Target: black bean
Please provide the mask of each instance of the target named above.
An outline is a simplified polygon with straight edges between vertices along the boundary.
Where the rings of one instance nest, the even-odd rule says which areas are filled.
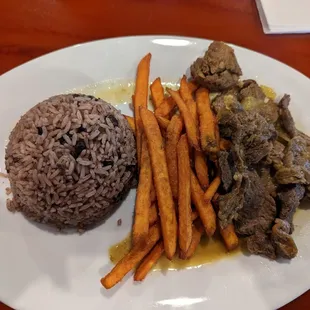
[[[137,166],[135,165],[130,165],[126,166],[126,171],[129,171],[133,173],[136,171]]]
[[[82,125],[77,129],[77,133],[85,132],[86,131],[86,127],[85,129]]]
[[[106,160],[102,162],[102,165],[103,167],[111,165],[112,167],[113,165],[113,161]]]
[[[62,136],[59,140],[60,144],[64,145],[66,141],[65,141],[63,137]]]
[[[38,133],[40,135],[44,134],[43,133],[43,131],[42,127],[37,127]]]
[[[134,178],[138,180],[139,176],[137,166],[135,165],[130,165],[126,166],[126,171],[130,171],[133,177]]]
[[[108,115],[107,118],[111,121],[114,126],[118,126],[118,122],[116,118],[112,115]]]
[[[106,133],[106,129],[102,127],[99,127],[100,134],[101,133]]]
[[[84,140],[80,140],[82,139],[78,140],[75,146],[73,156],[74,158],[78,158],[81,153],[85,148],[86,150],[86,146]]]

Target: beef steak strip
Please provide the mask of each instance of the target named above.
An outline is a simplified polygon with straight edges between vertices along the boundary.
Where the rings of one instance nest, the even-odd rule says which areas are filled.
[[[260,87],[255,80],[244,80],[243,83],[242,89],[240,91],[240,98],[241,100],[247,97],[252,97],[263,101],[266,97],[264,93]]]
[[[238,155],[245,161],[248,166],[257,163],[269,154],[272,148],[271,142],[276,138],[276,132],[274,126],[266,121],[265,118],[258,114],[253,112],[242,111],[238,113],[226,112],[219,120],[221,135],[232,139],[233,145],[238,146],[235,150],[238,149],[239,153]]]
[[[271,176],[271,172],[269,167],[263,167],[261,168],[260,169],[260,177],[263,184],[268,193],[273,197],[276,197],[277,186],[275,181],[273,177]]]
[[[288,108],[290,101],[290,96],[286,94],[285,94],[281,100],[280,99],[279,106],[280,110],[279,111],[280,117],[280,121],[283,127],[292,139],[296,134],[296,130],[294,121],[292,116],[291,113]]]
[[[212,103],[212,106],[214,110],[217,115],[217,120],[221,119],[222,115],[224,115],[227,113],[236,113],[244,110],[243,106],[242,106],[234,92],[231,92],[227,91],[229,92],[224,92],[220,95],[216,97]]]
[[[233,181],[233,174],[232,169],[234,169],[233,167],[233,163],[230,152],[225,151],[220,151],[218,156],[218,160],[221,178],[223,186],[226,192],[231,188]]]
[[[294,136],[288,143],[286,148],[284,152],[283,162],[283,166],[278,168],[276,175],[277,181],[281,184],[294,184],[298,183],[305,184],[310,184],[310,153],[309,153],[306,141],[300,136]]]
[[[289,167],[293,165],[297,165],[310,170],[310,162],[309,164],[310,157],[309,150],[308,152],[306,141],[302,138],[300,136],[296,136],[289,141],[286,148],[284,157],[283,162],[286,167]]]
[[[280,219],[276,219],[275,224],[272,229],[271,240],[275,247],[277,257],[282,257],[287,259],[291,259],[295,257],[297,255],[298,251],[297,247],[291,235],[289,235],[290,231],[290,224],[286,221]]]
[[[252,254],[260,255],[265,256],[271,259],[276,259],[276,253],[273,242],[271,240],[269,234],[265,234],[264,232],[259,231],[252,235],[251,236],[246,238],[246,246],[249,252]]]
[[[191,68],[191,72],[192,76],[197,83],[202,86],[207,88],[211,91],[219,91],[227,89],[236,85],[242,73],[241,69],[239,65],[235,56],[234,51],[231,47],[222,42],[214,41],[216,42],[211,43],[208,49],[203,58],[199,58],[192,64]]]
[[[266,159],[266,164],[271,165],[277,170],[281,168],[283,166],[283,162],[285,146],[281,143],[279,141],[275,140],[274,142],[273,140],[273,145]]]
[[[278,193],[278,198],[280,202],[281,207],[279,217],[281,220],[285,220],[290,226],[289,233],[292,233],[293,229],[293,225],[292,220],[293,220],[293,216],[297,208],[300,204],[300,202],[303,198],[305,194],[305,187],[299,184],[297,184],[292,187],[284,189]]]
[[[275,178],[279,184],[306,184],[307,182],[302,168],[298,166],[293,166],[289,167],[283,167],[278,170],[275,175]]]
[[[303,139],[305,142],[307,147],[309,147],[310,145],[310,137],[308,136],[304,133],[299,130],[297,130],[297,135],[298,137]]]
[[[269,195],[256,171],[248,171],[243,175],[244,181],[244,202],[243,206],[238,213],[238,216],[236,222],[236,230],[239,235],[247,236],[255,234],[258,231],[265,232],[271,229],[274,220],[276,216],[276,205],[274,199]]]
[[[222,228],[224,228],[229,224],[233,222],[238,216],[238,211],[243,207],[244,199],[244,188],[241,187],[241,184],[242,180],[238,180],[234,185],[233,189],[228,193],[219,197],[219,209],[218,213],[219,223]]]

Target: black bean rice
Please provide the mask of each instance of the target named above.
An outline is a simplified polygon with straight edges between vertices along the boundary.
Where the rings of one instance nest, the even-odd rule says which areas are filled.
[[[136,168],[136,157],[135,138],[125,118],[114,107],[100,99],[80,94],[57,95],[38,104],[23,115],[11,133],[6,152],[5,163],[13,194],[13,199],[8,201],[8,210],[13,211],[19,211],[32,220],[53,225],[59,228],[69,227],[86,228],[102,220],[113,211],[116,205],[123,197],[130,187]]]

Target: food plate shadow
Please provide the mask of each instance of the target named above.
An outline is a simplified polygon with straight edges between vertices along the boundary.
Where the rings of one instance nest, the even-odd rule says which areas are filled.
[[[100,288],[100,294],[106,298],[112,298],[117,292],[122,290],[124,285],[125,285],[128,280],[130,280],[130,279],[132,275],[130,274],[128,274],[119,284],[108,290],[103,287]]]

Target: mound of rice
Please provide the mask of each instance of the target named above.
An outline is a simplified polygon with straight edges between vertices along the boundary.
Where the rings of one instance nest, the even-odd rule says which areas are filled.
[[[8,208],[12,211],[19,211],[32,220],[53,225],[59,228],[74,227],[84,229],[102,220],[113,211],[119,202],[129,190],[136,172],[136,151],[134,135],[125,118],[112,106],[102,100],[89,96],[77,94],[55,96],[40,103],[23,115],[11,133],[6,151],[5,163],[11,185],[14,200],[9,201]]]

